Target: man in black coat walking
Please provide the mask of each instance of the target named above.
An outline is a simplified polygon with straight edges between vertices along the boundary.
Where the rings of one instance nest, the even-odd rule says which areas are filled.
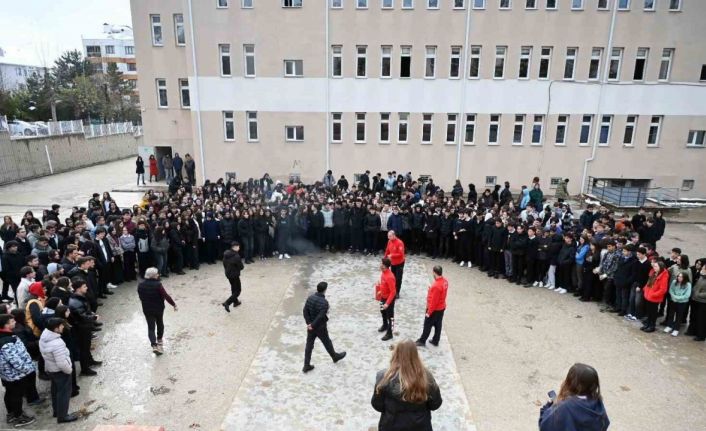
[[[315,339],[319,338],[335,364],[346,356],[346,351],[338,353],[335,351],[327,329],[327,323],[328,319],[327,314],[329,308],[329,304],[325,297],[327,286],[327,282],[320,282],[317,286],[317,292],[309,296],[303,309],[303,314],[307,327],[307,336],[304,365],[302,371],[306,373],[314,369],[314,366],[310,364]]]
[[[241,288],[240,273],[244,267],[242,260],[239,254],[240,244],[235,241],[231,243],[231,248],[225,251],[223,257],[223,264],[225,272],[225,275],[229,282],[231,287],[231,296],[222,304],[226,311],[230,313],[230,305],[239,306],[241,303],[238,298],[241,292]]]

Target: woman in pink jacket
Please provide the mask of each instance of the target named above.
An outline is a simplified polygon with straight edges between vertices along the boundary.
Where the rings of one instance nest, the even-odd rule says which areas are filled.
[[[647,317],[647,321],[640,329],[645,332],[654,332],[657,318],[659,305],[663,300],[668,291],[669,274],[666,270],[663,261],[652,261],[652,268],[647,282],[643,289],[645,302],[645,306]]]

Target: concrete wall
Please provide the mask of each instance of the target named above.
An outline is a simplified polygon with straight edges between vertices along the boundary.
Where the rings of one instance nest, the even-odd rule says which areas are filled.
[[[6,184],[51,174],[47,151],[51,160],[53,173],[57,173],[124,158],[137,154],[137,147],[142,145],[143,136],[135,137],[131,134],[120,134],[87,139],[81,134],[53,137],[11,140],[7,133],[0,133],[0,184]]]

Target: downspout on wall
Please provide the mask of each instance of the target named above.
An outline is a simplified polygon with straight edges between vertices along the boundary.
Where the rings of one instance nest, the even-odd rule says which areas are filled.
[[[463,74],[461,77],[462,83],[462,87],[459,114],[457,137],[456,172],[455,178],[460,180],[461,158],[461,150],[465,137],[465,128],[466,106],[465,106],[467,86],[467,81],[469,62],[468,56],[469,48],[469,39],[471,19],[471,6],[469,3],[466,13],[465,36],[464,42],[463,65]]]
[[[196,53],[195,42],[195,37],[193,21],[193,17],[192,0],[188,0],[189,22],[192,57],[192,64],[194,76],[194,83],[196,91],[196,97],[195,99],[196,103],[195,107],[197,119],[197,126],[200,156],[202,182],[206,182],[206,173],[204,147],[203,143],[202,124],[200,102],[199,79]]]

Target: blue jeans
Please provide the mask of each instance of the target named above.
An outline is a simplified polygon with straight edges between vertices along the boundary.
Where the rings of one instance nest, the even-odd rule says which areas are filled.
[[[160,275],[164,276],[169,274],[169,270],[167,264],[167,254],[165,253],[154,253],[155,267],[159,270],[160,274]]]

